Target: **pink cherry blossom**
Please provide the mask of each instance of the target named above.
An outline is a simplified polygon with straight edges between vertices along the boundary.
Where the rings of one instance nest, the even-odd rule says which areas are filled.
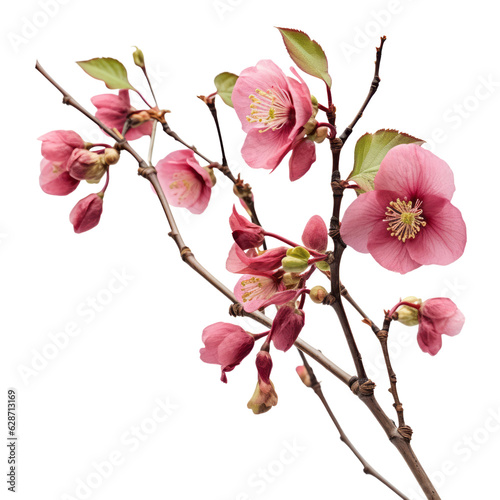
[[[275,274],[267,273],[269,274],[262,273],[260,274],[249,274],[242,276],[235,286],[234,293],[239,303],[241,303],[246,312],[253,312],[259,309],[267,307],[272,304],[277,305],[281,305],[296,300],[304,291],[304,289],[297,289],[287,290],[281,279],[278,277],[279,273]]]
[[[42,145],[41,149],[42,155],[45,159],[64,165],[68,160],[75,149],[85,149],[85,143],[78,133],[72,131],[60,130],[56,130],[43,135],[37,139],[42,141]]]
[[[203,212],[208,205],[211,195],[211,191],[213,184],[209,173],[199,165],[195,158],[194,153],[190,150],[181,150],[170,153],[163,159],[159,161],[156,167],[159,181],[170,204],[177,207],[183,207],[195,214],[199,214]]]
[[[206,327],[203,331],[202,340],[206,346],[200,350],[201,361],[208,363],[221,365],[221,381],[227,384],[227,379],[226,372],[232,371],[251,351],[255,342],[254,337],[240,327],[236,325],[228,323],[219,322]]]
[[[43,159],[41,163],[41,171],[39,179],[40,186],[44,192],[48,194],[61,196],[68,195],[76,189],[80,181],[70,176],[69,172],[65,169],[64,164],[45,159]]]
[[[137,110],[130,105],[129,90],[120,90],[118,95],[112,94],[106,94],[94,96],[91,101],[97,109],[95,116],[110,128],[115,128],[121,133],[126,121],[130,114]],[[125,136],[127,140],[134,140],[146,135],[151,135],[153,126],[152,121],[148,121],[137,126],[131,128],[126,132]]]
[[[462,255],[466,242],[466,227],[459,210],[450,203],[455,188],[452,171],[447,164],[432,153],[418,146],[410,144],[396,146],[389,151],[382,162],[374,181],[375,189],[359,196],[346,210],[341,227],[341,235],[345,242],[359,252],[370,253],[380,265],[388,269],[404,274],[423,265],[432,264],[446,265],[452,263]]]
[[[41,165],[41,172],[39,181],[42,190],[48,194],[62,196],[67,195],[75,190],[80,181],[70,175],[68,171],[68,161],[75,150],[84,150],[85,142],[75,131],[56,130],[43,135],[38,139],[42,141],[41,149],[43,158]]]
[[[91,229],[98,225],[103,209],[103,201],[102,196],[95,194],[91,194],[78,202],[72,210],[70,214],[70,222],[73,224],[75,233],[82,233]]]
[[[254,224],[246,219],[246,218],[238,214],[234,205],[233,206],[233,212],[229,219],[230,226],[232,231],[232,235],[237,245],[243,250],[261,246],[264,240],[264,230],[258,225]]]
[[[452,300],[447,298],[433,298],[423,302],[419,310],[419,327],[417,337],[418,343],[423,352],[429,353],[433,356],[437,354],[442,346],[442,335],[456,336],[461,330],[465,321],[465,317]]]
[[[67,163],[67,169],[72,177],[79,180],[85,180],[91,183],[98,183],[102,177],[106,172],[107,166],[103,155],[83,149],[75,149],[72,153]]]
[[[247,164],[253,168],[275,169],[290,151],[294,150],[290,164],[290,179],[295,180],[301,177],[310,167],[315,160],[315,149],[312,141],[303,141],[305,134],[304,127],[313,115],[313,110],[310,91],[304,81],[292,67],[292,71],[299,81],[285,75],[277,65],[269,60],[261,60],[255,66],[243,70],[236,83],[232,95],[232,101],[237,114],[247,135],[242,151],[242,155]]]
[[[226,269],[231,272],[239,274],[257,272],[267,272],[272,271],[281,267],[281,261],[286,255],[287,247],[279,247],[267,250],[259,254],[255,250],[251,249],[246,253],[239,247],[237,243],[234,243],[230,250],[228,258],[226,262]]]
[[[323,254],[326,251],[328,243],[328,231],[325,223],[321,217],[317,215],[313,215],[309,220],[302,235],[302,241],[307,248],[315,250]]]
[[[305,320],[305,316],[303,311],[292,306],[288,305],[284,305],[279,308],[273,322],[270,336],[277,350],[286,351],[291,348],[298,337],[304,325]]]

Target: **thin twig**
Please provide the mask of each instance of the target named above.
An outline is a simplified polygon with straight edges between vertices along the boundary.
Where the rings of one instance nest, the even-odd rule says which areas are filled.
[[[210,98],[212,99],[207,99],[206,103],[211,113],[215,123],[218,135],[221,150],[222,160],[222,166],[228,166],[227,162],[222,135],[218,119],[216,106],[215,105],[215,98]]]
[[[320,382],[317,379],[312,368],[303,353],[299,350],[302,361],[308,373],[311,383],[311,387],[319,398],[339,433],[341,441],[347,446],[361,463],[363,466],[363,472],[374,477],[394,492],[401,498],[405,500],[411,500],[387,480],[370,465],[352,443],[345,433],[339,422],[333,412],[323,393]]]
[[[155,121],[154,120],[153,124],[151,137],[149,146],[148,157],[148,164],[152,166],[152,158],[155,141],[156,136],[157,122]]]
[[[380,78],[379,73],[382,54],[383,46],[386,40],[386,36],[382,36],[380,46],[376,48],[376,53],[375,70],[373,79],[370,88],[369,92],[362,106],[354,119],[348,127],[343,132],[340,137],[340,138],[344,144],[345,142],[352,132],[355,126],[359,120],[362,116],[366,108],[373,96],[376,92],[378,88],[380,82]]]

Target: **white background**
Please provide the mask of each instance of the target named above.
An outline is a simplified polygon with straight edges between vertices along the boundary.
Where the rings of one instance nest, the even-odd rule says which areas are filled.
[[[90,97],[107,91],[102,83],[87,77],[73,61],[100,56],[116,57],[127,64],[132,82],[141,87],[141,74],[131,61],[132,45],[138,45],[144,52],[161,106],[170,109],[169,124],[183,137],[215,160],[220,156],[210,113],[196,95],[213,92],[213,77],[221,71],[237,72],[267,57],[286,70],[291,64],[275,26],[300,28],[320,42],[328,55],[340,128],[351,121],[365,97],[373,74],[374,49],[381,34],[388,35],[381,68],[382,85],[342,153],[342,173],[349,174],[356,140],[364,132],[393,127],[420,137],[454,169],[457,191],[452,202],[461,209],[468,226],[469,243],[462,259],[447,267],[429,266],[402,277],[379,267],[370,256],[347,250],[341,278],[351,293],[376,321],[402,296],[449,297],[456,301],[468,320],[459,337],[445,338],[442,350],[434,359],[418,350],[415,330],[396,324],[390,340],[407,422],[414,428],[414,449],[445,499],[498,498],[498,450],[500,425],[497,368],[499,347],[497,315],[499,166],[496,152],[500,86],[498,19],[492,1],[478,0],[472,3],[382,0],[366,2],[212,0],[187,2],[31,0],[9,4],[9,15],[2,16],[2,141],[0,247],[3,401],[9,386],[19,390],[18,499],[118,498],[235,500],[289,498],[388,499],[397,497],[363,471],[349,450],[342,444],[315,395],[302,386],[294,371],[299,359],[295,352],[274,353],[273,378],[280,404],[265,415],[255,416],[245,407],[257,381],[252,355],[228,376],[228,385],[219,382],[219,368],[199,361],[202,328],[217,321],[229,321],[226,301],[180,262],[159,205],[131,158],[125,156],[113,170],[101,224],[91,232],[76,236],[67,218],[73,205],[96,188],[83,184],[69,197],[50,197],[39,189],[40,135],[54,129],[72,129],[95,143],[101,137],[91,123],[73,109],[62,105],[60,94],[34,70],[35,59],[80,102],[91,110]],[[298,241],[306,221],[315,213],[327,219],[331,211],[330,158],[326,143],[308,176],[290,185],[286,163],[271,174],[246,168],[238,154],[244,137],[234,111],[218,103],[231,166],[253,185],[260,217],[266,228]],[[346,431],[368,460],[413,499],[422,498],[404,463],[366,409],[341,383],[318,367],[325,393]],[[229,185],[221,179],[206,213],[195,218],[182,209],[175,210],[183,236],[199,260],[232,288],[237,278],[224,270],[231,240],[227,220],[234,199]],[[353,369],[342,334],[331,309],[306,303],[307,324],[302,336],[352,374]],[[370,376],[378,383],[377,396],[389,414],[393,411],[376,337],[349,311]],[[55,352],[53,337],[73,324],[80,332]],[[156,161],[179,147],[161,135],[155,151]],[[158,397],[176,407],[164,422],[156,422],[164,413],[158,406]],[[128,275],[120,291],[108,292],[115,273]],[[306,77],[312,93],[326,101],[321,82]],[[121,458],[99,476],[94,466],[111,458]],[[143,138],[134,144],[146,156],[148,143]],[[135,427],[142,427],[143,442],[131,437]],[[92,313],[88,302],[107,302]],[[2,471],[6,471],[6,448],[2,446]],[[239,321],[254,333],[262,327]]]

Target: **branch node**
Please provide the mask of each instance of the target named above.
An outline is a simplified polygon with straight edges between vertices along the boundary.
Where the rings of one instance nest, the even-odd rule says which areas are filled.
[[[150,166],[144,166],[146,167],[140,166],[138,169],[138,175],[143,176],[141,177],[147,178],[151,175],[156,173],[156,169],[154,167]]]
[[[336,301],[335,297],[330,293],[324,298],[322,303],[325,305],[330,305],[328,306],[334,305],[332,304]]]
[[[230,305],[229,310],[229,315],[233,317],[245,316],[244,315],[244,310],[242,304],[238,303],[234,303]]]
[[[190,249],[189,247],[185,246],[180,250],[180,255],[183,261],[186,262],[188,258],[193,256],[193,254]]]
[[[406,440],[409,442],[410,441],[412,437],[413,431],[410,426],[405,425],[403,426],[398,427],[398,431],[401,436]]]

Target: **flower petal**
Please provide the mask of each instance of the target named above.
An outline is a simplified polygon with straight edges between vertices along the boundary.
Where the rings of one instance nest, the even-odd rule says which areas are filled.
[[[436,195],[450,200],[455,190],[453,173],[448,164],[429,151],[414,144],[398,145],[389,150],[382,162],[379,171],[375,177],[374,185],[376,190],[396,191],[401,199],[405,196],[409,199],[425,199],[425,195]]]
[[[385,224],[381,223],[376,225],[370,233],[367,248],[376,261],[386,269],[404,274],[421,266],[421,264],[412,259],[408,251],[408,242],[404,243],[396,238],[391,236]]]
[[[306,139],[300,139],[294,143],[291,156],[289,162],[289,177],[291,181],[297,180],[305,174],[316,160],[316,155],[315,144],[313,141]]]
[[[449,202],[447,202],[439,213],[426,218],[427,225],[421,229],[414,240],[407,241],[409,254],[411,258],[420,264],[433,264],[446,265],[455,261],[463,254],[467,240],[466,227],[460,212],[460,211]]]

